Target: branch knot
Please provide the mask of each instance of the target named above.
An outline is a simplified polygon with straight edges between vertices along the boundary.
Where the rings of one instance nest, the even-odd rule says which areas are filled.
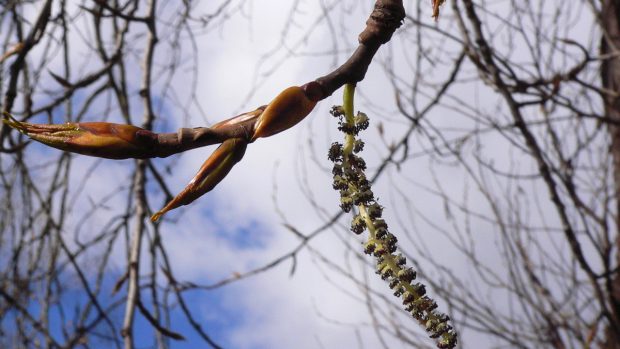
[[[405,16],[405,11],[401,1],[387,0],[380,0],[375,3],[374,9],[369,18],[366,22],[367,26],[359,36],[359,43],[370,46],[383,44],[389,41],[395,30],[401,26]]]

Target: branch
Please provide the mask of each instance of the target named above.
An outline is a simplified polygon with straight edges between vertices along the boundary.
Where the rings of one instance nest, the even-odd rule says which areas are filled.
[[[3,122],[38,141],[59,149],[92,156],[115,159],[165,157],[192,149],[231,140],[238,145],[219,148],[205,163],[187,187],[164,208],[151,218],[155,220],[169,209],[188,204],[215,187],[242,156],[246,145],[261,137],[268,137],[292,127],[308,115],[319,101],[324,99],[345,84],[355,84],[363,79],[374,56],[381,45],[389,41],[396,29],[400,27],[405,16],[402,0],[377,0],[365,28],[359,35],[359,45],[348,60],[334,71],[306,84],[285,89],[267,105],[216,124],[211,127],[183,128],[176,133],[154,133],[149,130],[150,122],[145,122],[146,129],[133,126],[107,123],[69,123],[62,125],[39,125],[18,121],[6,112]],[[148,116],[152,114],[150,107],[149,75],[145,75],[141,91],[144,98]],[[150,54],[146,55],[145,63],[149,64]]]
[[[345,84],[354,84],[363,80],[370,64],[375,54],[381,45],[388,42],[397,28],[400,27],[405,16],[405,11],[401,0],[378,0],[375,4],[374,9],[366,23],[366,27],[359,35],[359,45],[348,60],[334,71],[322,77],[316,79],[322,89],[323,94],[320,99],[326,98]]]

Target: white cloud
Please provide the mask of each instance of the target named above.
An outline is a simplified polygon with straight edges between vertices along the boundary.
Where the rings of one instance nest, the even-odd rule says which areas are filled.
[[[293,129],[250,145],[244,158],[215,190],[190,205],[168,214],[175,221],[163,223],[162,236],[175,272],[179,280],[208,283],[260,266],[290,251],[300,241],[282,226],[282,219],[274,209],[273,196],[289,221],[306,234],[323,223],[312,204],[301,197],[300,182],[305,182],[319,208],[330,214],[338,211],[338,196],[331,188],[331,178],[312,163],[307,137],[313,135],[313,146],[321,166],[330,167],[325,155],[330,142],[341,138],[327,112],[329,105],[340,103],[338,91],[335,96],[322,102],[315,112]],[[289,278],[290,259],[275,269],[227,287],[223,308],[244,315],[229,331],[235,348],[311,348],[358,347],[358,340],[351,326],[334,324],[323,317],[344,323],[369,323],[371,319],[363,303],[334,287],[326,278],[340,280],[341,276],[304,250],[298,255],[296,274]],[[211,123],[268,102],[281,90],[292,84],[301,84],[326,73],[330,67],[330,59],[298,53],[323,51],[327,29],[319,29],[290,57],[277,66],[270,77],[257,76],[264,84],[253,87],[254,73],[261,56],[278,44],[291,1],[271,1],[269,6],[253,6],[248,19],[236,12],[223,27],[198,38],[199,64],[197,72],[180,70],[173,78],[173,85],[180,96],[191,94],[190,80],[196,77],[198,98]],[[411,234],[411,241],[401,235],[402,244],[424,243],[457,274],[467,274],[470,270],[467,259],[452,250],[446,236],[436,233],[430,223],[420,220],[422,215],[444,227],[452,223],[444,211],[443,201],[428,191],[437,189],[437,182],[456,198],[462,197],[466,173],[436,159],[423,158],[399,169],[412,182],[401,182],[395,187],[390,179],[398,175],[393,169],[381,179],[374,190],[384,206],[390,222],[397,222],[396,211],[405,217],[401,223],[390,223]],[[357,99],[375,105],[363,107],[382,114],[386,142],[397,140],[404,132],[393,102],[394,98],[380,66],[375,61],[359,90],[366,97]],[[122,182],[132,180],[128,175],[132,165],[103,160],[83,190],[78,194],[73,213],[78,216],[90,208],[90,198],[103,198]],[[181,190],[213,150],[215,146],[191,151],[181,156],[167,180],[174,192]],[[329,231],[312,241],[311,246],[344,267],[350,261],[337,233]],[[499,252],[488,225],[477,222],[476,249],[483,252],[482,258],[492,266]],[[297,37],[305,28],[309,28],[321,11],[316,2],[302,1],[303,13],[296,14],[290,37]],[[90,225],[96,226],[125,208],[125,197],[116,194],[108,203],[110,210],[100,209]],[[198,126],[204,123],[201,117],[193,115],[186,126],[181,117],[162,114],[167,127]],[[469,120],[455,120],[447,113],[435,116],[435,126],[468,126]],[[378,140],[375,145],[369,143],[364,155],[372,169],[383,154],[375,150],[383,147]],[[492,138],[493,147],[484,154],[504,161],[505,144]],[[85,173],[95,160],[80,157],[74,163],[74,174]],[[379,347],[374,334],[363,331],[364,348]],[[415,194],[413,208],[405,207],[399,191]],[[114,266],[125,266],[125,249],[114,251]],[[389,296],[387,287],[373,275],[369,275],[374,288]],[[152,191],[149,197],[153,209],[159,209],[161,193]],[[412,147],[415,152],[429,145],[428,139],[419,136]],[[356,43],[356,30],[339,45],[340,50]],[[481,195],[471,194],[475,209],[485,209]],[[356,294],[361,294],[349,280],[343,280],[343,287]],[[380,139],[374,125],[368,132],[368,139]],[[279,62],[288,52],[284,50],[274,54],[272,60]],[[474,98],[478,91],[463,89],[464,98]],[[165,61],[165,46],[158,46],[159,59]],[[436,169],[439,180],[435,182],[428,168]],[[354,16],[355,28],[361,28],[360,16]],[[155,159],[156,167],[171,161]],[[140,75],[139,70],[130,70],[132,78]],[[455,207],[449,207],[458,218],[462,218]],[[216,316],[205,309],[204,318]],[[32,152],[31,156],[41,159],[45,156]],[[59,61],[54,61],[50,68],[55,71]],[[296,41],[286,38],[287,45],[292,46]],[[262,73],[274,65],[264,64]],[[427,79],[439,78],[428,72]],[[195,13],[212,11],[198,8]],[[130,79],[133,89],[137,79]],[[75,38],[76,45],[85,43]]]

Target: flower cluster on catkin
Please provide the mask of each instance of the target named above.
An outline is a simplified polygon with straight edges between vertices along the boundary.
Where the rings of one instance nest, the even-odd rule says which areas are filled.
[[[333,188],[340,192],[340,206],[344,212],[352,212],[351,232],[361,234],[364,230],[368,230],[368,238],[364,245],[364,252],[376,258],[376,272],[383,280],[387,281],[395,296],[401,298],[406,310],[425,328],[431,338],[436,338],[438,348],[455,348],[457,340],[456,334],[449,322],[449,317],[437,310],[437,303],[426,294],[425,286],[416,280],[416,271],[406,265],[406,259],[401,253],[397,253],[397,238],[389,231],[387,222],[382,218],[383,208],[374,197],[370,182],[365,175],[366,163],[360,155],[364,147],[364,141],[355,137],[369,126],[369,118],[362,112],[354,116],[351,108],[346,109],[341,106],[332,107],[331,114],[338,119],[339,130],[346,134],[344,144],[336,142],[331,145],[327,156],[333,163]]]

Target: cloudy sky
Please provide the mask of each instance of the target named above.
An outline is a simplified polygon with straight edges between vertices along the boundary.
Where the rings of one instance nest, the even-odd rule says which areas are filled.
[[[370,11],[370,3],[355,1],[270,0],[268,6],[256,1],[232,1],[221,16],[205,27],[196,25],[194,42],[186,35],[170,39],[163,24],[159,26],[161,40],[156,48],[153,96],[156,101],[155,130],[171,132],[180,127],[205,126],[267,103],[284,88],[309,82],[327,73],[347,58]],[[314,112],[292,130],[250,144],[243,159],[217,188],[192,204],[166,214],[161,234],[177,279],[202,284],[210,284],[266,264],[292,251],[301,241],[284,226],[290,224],[304,234],[309,234],[339,211],[337,193],[332,190],[326,154],[330,144],[343,138],[327,110],[341,100],[340,90],[317,106]],[[344,270],[363,280],[367,278],[370,288],[390,297],[389,289],[374,274],[368,259],[358,258],[348,247],[360,247],[360,240],[347,231],[345,217],[338,228],[320,233],[293,259],[288,259],[269,271],[211,291],[196,291],[187,294],[193,312],[201,319],[207,332],[227,348],[379,348],[379,338],[373,333],[364,290],[338,271]],[[458,276],[472,273],[466,258],[454,250],[450,234],[440,234],[463,220],[462,212],[446,205],[445,192],[476,211],[490,210],[464,169],[447,160],[420,155],[420,159],[387,170],[373,190],[386,208],[387,221],[402,230],[401,243],[428,251]],[[393,88],[386,75],[396,74],[411,82],[415,69],[403,58],[414,44],[396,34],[395,39],[380,51],[365,80],[358,85],[357,105],[370,115],[372,125],[367,134],[367,145],[364,155],[372,174],[390,143],[400,138],[409,122],[403,120],[396,106]],[[76,231],[86,239],[91,230],[125,209],[127,196],[115,192],[130,177],[134,162],[75,157],[72,176],[77,183],[87,173],[91,173],[83,187],[77,185],[71,195],[71,215],[78,218],[90,213],[91,203],[106,198],[106,205],[90,216],[89,226]],[[180,192],[214,148],[209,146],[166,159],[155,159],[153,165],[165,173],[172,191]],[[484,144],[463,143],[466,150],[485,148],[484,156],[499,166],[515,166],[525,174],[535,169],[535,165],[509,150],[512,145],[498,135],[488,135]],[[500,271],[493,226],[474,219],[467,228],[473,230],[480,259]],[[71,34],[77,76],[92,69],[93,59],[88,53],[89,24],[78,22]],[[459,108],[460,100],[450,97],[433,117],[433,126],[454,132],[455,137],[474,124],[471,120],[454,118],[449,107]],[[454,87],[454,95],[491,110],[497,106],[488,89],[476,82]],[[171,328],[189,338],[184,342],[171,342],[171,348],[201,348],[202,342],[181,315],[173,316]],[[135,59],[129,66],[129,86],[137,92],[141,74],[139,63],[142,42],[136,36]],[[170,79],[173,92],[161,89],[168,77],[156,72],[180,52],[182,63]],[[119,241],[109,267],[112,275],[126,268],[125,241]],[[421,79],[439,84],[450,71],[434,69],[430,63]],[[163,205],[164,196],[155,185],[148,186],[150,207],[156,210]],[[216,11],[218,2],[203,1],[191,11],[195,18]],[[122,121],[102,106],[87,116],[88,120]],[[28,147],[32,159],[44,161],[53,150],[34,144]],[[140,319],[138,329],[146,347],[151,344],[152,328]],[[422,18],[450,31],[454,24],[449,21],[431,22],[429,6],[421,6]],[[164,20],[177,10],[173,2],[163,2],[158,10]],[[420,152],[431,147],[422,135],[410,146]],[[141,103],[135,102],[132,109],[138,124],[142,114]],[[62,71],[59,57],[49,63],[49,71]],[[480,345],[481,339],[464,331],[464,337]],[[43,77],[43,84],[55,89],[53,79]],[[421,275],[421,281],[438,276],[432,272]],[[407,1],[407,9],[412,12],[417,1]],[[381,120],[384,133],[380,136],[376,120]],[[79,218],[67,228],[72,235]],[[541,191],[534,184],[523,192]],[[474,69],[464,78],[477,79]],[[181,113],[179,105],[187,106],[188,114]],[[54,116],[64,122],[61,109]],[[411,331],[418,331],[417,325],[411,320]],[[502,296],[488,292],[489,299]],[[398,71],[387,70],[391,63]],[[195,47],[197,60],[190,54]],[[405,319],[405,312],[394,315]],[[75,2],[72,11],[80,11]],[[552,217],[546,223],[555,224]]]
[[[331,105],[340,103],[340,92],[322,103],[310,116],[295,128],[276,136],[260,140],[248,147],[245,157],[218,188],[188,207],[170,214],[172,218],[179,216],[180,222],[167,223],[165,240],[177,272],[188,280],[215,280],[262,265],[288,252],[300,241],[283,227],[284,219],[277,213],[278,208],[289,222],[306,234],[320,226],[325,216],[338,212],[338,196],[331,188],[331,178],[312,163],[312,150],[323,167],[330,167],[325,155],[330,143],[341,138],[327,111]],[[322,263],[308,251],[302,251],[298,256],[295,272],[291,277],[291,260],[265,273],[214,292],[206,292],[196,296],[196,307],[202,309],[202,318],[218,330],[209,331],[228,348],[327,348],[352,347],[376,348],[378,344],[376,336],[357,332],[353,325],[369,323],[368,313],[357,287]],[[325,21],[315,22],[323,15],[317,1],[301,1],[288,34],[281,36],[289,18],[293,2],[278,1],[266,6],[251,1],[244,10],[246,17],[238,13],[225,23],[199,39],[199,57],[206,57],[200,63],[197,90],[209,120],[213,122],[266,103],[284,88],[313,80],[331,70],[336,62],[330,55],[320,55],[333,47]],[[363,272],[374,278],[373,270],[363,271],[361,263],[344,256],[345,249],[340,239],[357,243],[346,231],[337,236],[329,230],[311,242],[311,247],[334,261],[353,263],[358,275]],[[175,173],[176,189],[180,190],[212,149],[200,149],[183,156]],[[338,40],[339,64],[354,44],[366,18],[352,15],[350,37]],[[300,185],[306,186],[323,212],[321,217],[305,198]],[[173,345],[181,349],[195,347],[195,340]],[[357,297],[353,298],[345,291],[348,286]],[[313,149],[308,146],[309,138],[314,142]],[[201,123],[200,119],[192,118],[190,122]],[[301,38],[307,32],[311,32],[308,38]]]
[[[205,285],[263,265],[289,252],[299,244],[299,240],[283,226],[289,222],[306,235],[322,225],[327,217],[339,212],[337,193],[331,189],[331,177],[323,169],[332,167],[325,156],[329,145],[342,137],[328,111],[331,106],[342,102],[339,91],[319,105],[309,117],[293,129],[250,145],[243,159],[217,188],[191,205],[168,213],[162,225],[162,238],[178,279]],[[247,0],[240,10],[235,2],[229,6],[230,14],[225,20],[197,30],[196,44],[198,61],[187,58],[171,79],[176,101],[186,102],[195,89],[202,113],[195,104],[189,107],[196,115],[177,115],[179,108],[170,100],[160,101],[162,78],[155,73],[153,94],[157,102],[155,130],[171,132],[180,127],[200,126],[218,121],[267,103],[284,88],[305,83],[327,73],[344,60],[354,46],[370,10],[369,6],[356,6],[349,18],[342,18],[344,10],[358,3],[325,1],[322,6],[333,11],[331,23],[325,23],[320,1],[293,1],[270,1],[269,7]],[[206,331],[227,348],[321,348],[352,347],[375,348],[378,340],[370,328],[368,310],[359,287],[320,260],[325,257],[358,276],[366,275],[371,285],[389,295],[387,287],[376,278],[371,268],[346,251],[345,243],[361,247],[358,240],[345,230],[324,232],[310,242],[311,251],[305,248],[297,255],[294,273],[290,259],[269,271],[213,291],[200,291],[187,293],[193,312],[203,321]],[[89,226],[80,228],[79,233],[85,241],[91,228],[105,222],[125,206],[125,195],[112,194],[120,184],[118,178],[129,178],[133,162],[76,157],[72,174],[77,181],[85,173],[91,173],[85,186],[72,194],[72,216],[81,217],[89,211],[92,202],[108,197],[105,207],[91,216]],[[180,191],[215,147],[209,147],[192,151],[172,159],[153,161],[158,168],[174,164],[166,179],[174,192]],[[379,64],[374,64],[359,91],[373,96],[371,100],[389,104],[386,109],[394,109],[392,96]],[[172,318],[171,329],[187,336],[187,342],[170,342],[172,348],[197,348],[203,344],[182,315]],[[75,65],[88,72],[92,62],[86,42],[91,33],[86,25],[82,32],[73,32],[71,41],[76,53],[83,44],[85,54],[73,57]],[[109,266],[112,272],[118,272],[126,266],[124,245],[120,241]],[[156,47],[155,66],[166,63],[172,50],[165,39]],[[139,340],[147,346],[152,339],[152,328],[138,317]],[[129,80],[130,86],[137,90],[141,72],[136,58]],[[163,205],[163,194],[152,186],[149,191],[151,206]],[[213,12],[214,5],[204,1],[194,9],[195,17]],[[34,144],[30,149],[32,156],[44,159],[51,150]],[[332,38],[330,26],[350,26],[342,37]],[[89,122],[104,117],[113,122],[119,118],[102,112],[87,115]],[[180,37],[180,44],[185,53],[192,49],[188,37]],[[49,71],[63,71],[58,59],[48,66]],[[367,159],[379,158],[380,152],[370,146]],[[138,122],[142,111],[138,101],[132,108]],[[162,16],[175,7],[162,5],[159,10]],[[42,83],[52,86],[56,83],[50,79]],[[162,24],[160,37],[166,35]],[[55,115],[63,122],[60,112]],[[141,48],[136,47],[137,58]]]
[[[196,25],[195,46],[197,61],[189,54],[194,47],[187,36],[181,36],[173,47],[163,25],[159,26],[161,42],[156,48],[153,96],[156,102],[155,130],[171,132],[179,128],[210,124],[267,103],[284,88],[305,83],[329,72],[348,57],[370,11],[370,5],[352,1],[293,1],[277,0],[267,6],[248,0],[240,7],[233,1],[221,18],[205,28]],[[199,284],[208,284],[263,265],[288,253],[299,244],[299,239],[283,226],[289,223],[306,235],[321,226],[327,218],[339,211],[337,193],[331,189],[331,176],[324,170],[332,167],[325,156],[329,145],[342,137],[328,111],[331,106],[341,103],[341,90],[320,103],[312,114],[293,129],[250,145],[243,159],[217,188],[193,204],[168,213],[162,225],[162,237],[177,278]],[[345,218],[340,229],[323,232],[296,256],[294,274],[292,260],[287,260],[271,270],[213,291],[198,291],[187,294],[194,314],[204,322],[206,331],[227,348],[376,348],[379,340],[372,330],[364,292],[339,272],[337,267],[367,281],[376,290],[389,297],[389,290],[374,274],[371,266],[348,251],[348,246],[361,247],[360,240],[347,231]],[[126,196],[116,192],[131,175],[132,160],[114,161],[75,157],[71,180],[80,182],[85,173],[90,173],[84,187],[75,186],[70,199],[71,218],[89,215],[89,225],[78,228],[80,220],[68,223],[67,231],[83,240],[125,207]],[[384,117],[385,143],[400,138],[403,124],[398,119],[393,93],[381,62],[393,59],[395,47],[383,47],[363,83],[358,84],[358,106],[368,105]],[[162,171],[166,165],[172,166],[166,177],[172,190],[179,192],[215,147],[208,147],[154,163]],[[93,34],[87,22],[77,21],[70,37],[76,76],[89,72],[98,62],[90,54],[89,40]],[[187,55],[171,80],[174,96],[165,100],[161,95],[165,78],[157,74],[157,67],[168,62],[177,49]],[[188,337],[186,342],[171,342],[171,348],[197,348],[202,342],[181,315],[172,318],[171,329]],[[128,61],[129,89],[138,90],[141,73],[139,63],[142,41],[138,39],[134,54],[137,59]],[[389,210],[400,202],[396,193],[391,204],[390,180],[378,182],[375,192],[387,209],[387,218],[395,215]],[[124,242],[119,241],[109,267],[111,275],[116,275],[127,266]],[[384,153],[383,144],[369,141],[365,156],[371,171]],[[106,120],[121,123],[119,117],[103,107],[86,116],[86,121]],[[44,161],[54,150],[34,143],[28,150],[33,161]],[[152,328],[138,315],[139,340],[147,346],[152,339]],[[149,200],[154,209],[163,204],[163,194],[153,186],[149,189]],[[214,12],[215,4],[203,2],[193,9],[194,17]],[[187,103],[194,92],[199,105],[190,102],[190,115],[181,115],[177,103]],[[57,56],[46,68],[52,72],[63,72],[61,56]],[[406,168],[421,182],[433,180],[418,169]],[[158,10],[164,19],[176,7],[163,3]],[[132,103],[136,123],[140,123],[141,103]],[[41,84],[52,89],[57,88],[56,82],[44,75]],[[106,197],[105,206],[92,213],[92,203]],[[372,127],[367,138],[379,139],[376,127]],[[430,210],[427,214],[441,220],[441,210]],[[56,110],[56,122],[64,122],[63,110]],[[431,200],[431,196],[420,193],[421,200]],[[409,190],[410,184],[400,184],[399,189]],[[79,13],[77,1],[70,12]],[[418,331],[417,325],[411,320],[411,330]],[[322,258],[336,264],[328,266]],[[325,21],[324,10],[331,15]],[[25,13],[34,17],[35,10]]]

